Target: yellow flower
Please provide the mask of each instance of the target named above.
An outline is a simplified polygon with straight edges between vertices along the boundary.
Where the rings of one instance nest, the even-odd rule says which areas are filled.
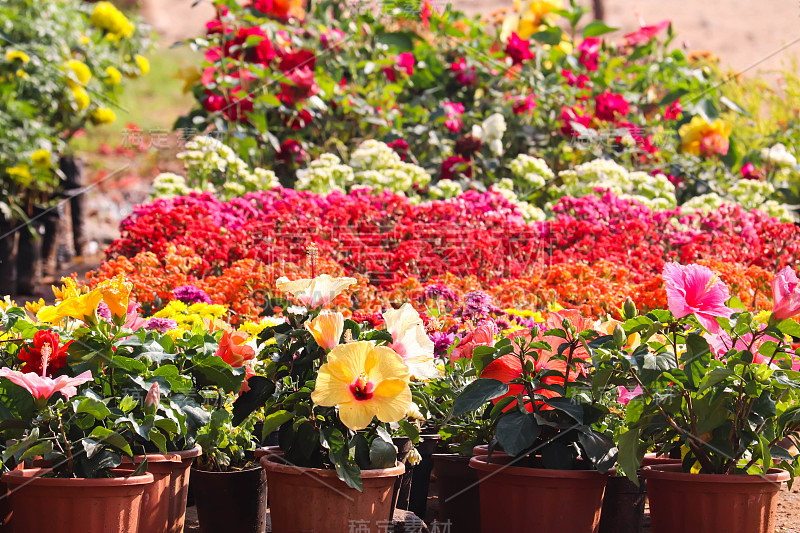
[[[370,342],[362,341],[337,346],[328,353],[327,363],[323,364],[319,371],[314,391],[311,396],[313,402],[321,406],[338,406],[340,419],[349,429],[358,430],[367,427],[376,415],[381,422],[395,422],[401,420],[410,409],[412,398],[409,386],[410,373],[408,369],[399,355],[389,348],[374,345]]]
[[[32,179],[32,175],[30,172],[28,165],[20,164],[13,167],[5,168],[6,173],[10,176],[16,181],[24,185],[28,184]]]
[[[82,44],[80,45],[86,46],[91,42],[89,38],[89,37],[84,34],[82,35],[81,36],[79,42]]]
[[[134,60],[140,72],[140,75],[147,75],[150,70],[150,64],[147,58],[146,58],[141,55],[137,54],[134,56]]]
[[[185,67],[179,69],[175,77],[185,82],[181,91],[185,94],[191,91],[194,86],[201,80],[201,72],[197,67],[193,66]]]
[[[719,119],[710,124],[703,118],[699,116],[694,116],[690,122],[680,127],[679,132],[681,140],[681,148],[682,152],[692,154],[697,156],[704,155],[704,156],[717,154],[726,155],[729,147],[729,139],[732,129],[731,125]]]
[[[92,76],[91,71],[87,65],[80,61],[72,59],[66,62],[65,66],[68,71],[67,85],[71,88],[84,87],[88,84]]]
[[[28,311],[32,314],[35,315],[46,305],[44,299],[41,297],[38,301],[34,301],[26,303],[25,308]]]
[[[31,154],[31,160],[35,168],[45,169],[50,167],[52,163],[51,159],[51,155],[49,151],[44,149],[38,149]]]
[[[109,32],[114,40],[118,40],[121,35],[129,39],[134,33],[135,27],[112,3],[105,1],[101,1],[96,4],[90,19],[91,23],[99,28]]]
[[[82,87],[77,87],[72,89],[72,93],[76,103],[78,110],[84,110],[88,108],[90,101],[89,95]]]
[[[103,297],[101,290],[97,288],[87,293],[76,297],[69,298],[54,306],[47,306],[41,309],[37,314],[37,319],[41,322],[58,323],[64,318],[69,317],[88,322],[93,322],[95,313],[98,306]]]
[[[112,123],[116,120],[116,116],[113,110],[108,108],[100,107],[91,112],[90,117],[91,121],[95,124],[99,125]]]
[[[544,28],[544,23],[550,23],[556,18],[552,11],[563,8],[563,0],[527,0],[524,2],[515,2],[515,9],[519,14],[511,15],[504,20],[501,33],[501,38],[504,42],[512,32],[516,32],[522,39],[527,39],[534,33]]]
[[[127,315],[127,309],[133,284],[126,281],[124,275],[120,274],[109,280],[105,281],[98,286],[102,293],[103,302],[106,304],[113,315],[119,317],[123,317]]]
[[[0,299],[0,310],[5,311],[12,307],[17,307],[17,305],[15,301],[11,299],[10,295],[5,295],[1,301]]]
[[[54,296],[57,301],[63,301],[72,298],[76,298],[81,295],[83,291],[81,287],[79,287],[76,280],[70,277],[63,277],[61,281],[63,285],[59,288],[51,285]]]
[[[24,52],[16,50],[8,50],[5,54],[5,59],[10,62],[17,60],[19,60],[23,63],[27,63],[30,61],[30,57]]]
[[[116,67],[110,66],[105,69],[106,78],[106,82],[110,85],[117,85],[121,83],[122,75],[120,71]]]
[[[25,79],[29,77],[29,76],[24,70],[20,69],[19,68],[16,72],[16,76],[21,79]]]
[[[357,283],[357,279],[348,277],[338,278],[334,278],[327,274],[323,274],[312,279],[302,279],[291,281],[284,277],[280,278],[276,281],[276,286],[280,291],[289,293],[305,305],[314,308],[328,304],[346,288]]]
[[[320,313],[317,317],[305,324],[306,329],[311,332],[318,345],[326,350],[330,350],[338,345],[344,329],[344,317],[342,313],[325,310]]]

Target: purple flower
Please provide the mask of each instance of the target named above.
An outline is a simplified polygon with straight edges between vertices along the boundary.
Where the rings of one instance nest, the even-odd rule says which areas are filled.
[[[424,299],[430,299],[434,300],[439,299],[445,300],[451,302],[455,302],[459,299],[454,291],[445,285],[436,283],[426,286],[424,290]]]
[[[434,353],[436,357],[446,357],[448,348],[453,344],[455,338],[454,333],[447,333],[439,331],[436,331],[429,334],[430,339],[434,342]]]
[[[112,315],[108,306],[104,302],[100,302],[97,308],[97,313],[100,318],[108,322],[112,322]]]
[[[176,329],[178,325],[176,321],[172,319],[164,318],[153,317],[148,320],[145,326],[145,329],[151,331],[157,331],[161,333],[165,333],[170,330]]]
[[[457,313],[465,318],[470,319],[487,317],[489,314],[498,310],[489,295],[482,291],[469,291],[464,297],[464,303]]]
[[[173,290],[173,294],[174,298],[183,302],[189,305],[196,303],[203,303],[210,304],[213,302],[206,292],[193,285],[183,285],[185,286],[178,287]]]

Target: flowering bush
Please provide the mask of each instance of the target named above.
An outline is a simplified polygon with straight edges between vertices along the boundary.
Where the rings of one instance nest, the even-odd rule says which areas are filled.
[[[4,37],[0,46],[0,141],[3,147],[0,153],[0,213],[7,219],[25,219],[32,214],[31,207],[47,201],[58,184],[57,169],[58,158],[73,135],[88,124],[104,124],[115,121],[113,104],[120,93],[123,77],[134,77],[147,74],[150,63],[141,55],[147,48],[147,28],[129,20],[108,1],[92,4],[71,0],[56,2],[39,2],[32,0],[12,0],[0,6],[0,24]]]

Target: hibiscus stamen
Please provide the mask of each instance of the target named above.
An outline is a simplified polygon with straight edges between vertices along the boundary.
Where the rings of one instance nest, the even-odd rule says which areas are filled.
[[[49,363],[49,359],[52,353],[53,349],[49,342],[45,342],[41,348],[42,364],[42,377],[46,377],[48,365]]]
[[[350,388],[351,392],[356,399],[360,401],[370,400],[373,397],[374,385],[370,382],[367,373],[362,372],[351,386]]]
[[[310,270],[312,278],[316,277],[316,268],[317,258],[319,254],[319,250],[317,244],[312,242],[308,245],[306,249],[307,261],[307,265]]]

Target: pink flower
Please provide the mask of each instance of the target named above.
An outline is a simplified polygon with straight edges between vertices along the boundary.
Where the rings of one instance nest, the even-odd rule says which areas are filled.
[[[158,408],[160,401],[160,390],[158,382],[153,382],[147,394],[144,402],[145,406]]]
[[[666,106],[664,116],[666,120],[677,120],[682,115],[683,109],[679,99]]]
[[[408,52],[404,52],[395,57],[396,67],[382,69],[388,80],[393,83],[397,81],[396,68],[398,68],[409,76],[413,75],[416,61],[414,55]]]
[[[462,128],[463,124],[460,116],[466,111],[462,103],[444,102],[443,105],[446,118],[445,123],[445,127],[451,131],[456,132]]]
[[[624,116],[629,113],[629,105],[622,95],[607,90],[595,97],[595,113],[598,119],[612,122],[616,120],[617,115]]]
[[[577,49],[580,53],[579,61],[585,66],[588,71],[596,71],[598,68],[598,60],[601,41],[599,38],[591,37],[585,39],[578,47]]]
[[[751,161],[742,167],[740,171],[743,179],[752,180],[758,180],[761,176],[759,171]]]
[[[592,118],[590,115],[586,114],[584,108],[578,104],[570,107],[563,107],[561,113],[561,118],[564,123],[561,128],[562,134],[575,137],[578,136],[578,132],[573,128],[573,122],[587,128],[589,128]]]
[[[525,61],[535,57],[534,53],[530,50],[530,41],[522,39],[514,32],[509,38],[506,46],[505,51],[512,60],[513,65],[517,65],[521,64]]]
[[[512,109],[515,114],[521,114],[528,113],[534,110],[537,105],[533,94],[528,94],[530,95],[524,96],[520,95],[515,98],[515,101],[512,105]]]
[[[631,46],[635,46],[639,44],[646,43],[653,39],[656,35],[670,26],[670,20],[665,20],[655,25],[649,26],[643,26],[638,30],[624,36],[626,45]]]
[[[60,392],[67,400],[77,394],[77,386],[93,380],[93,377],[90,371],[86,371],[74,378],[62,375],[54,379],[40,376],[34,372],[28,373],[11,370],[9,367],[0,368],[0,377],[5,377],[17,385],[24,388],[36,399],[48,399],[57,392]]]
[[[717,333],[721,330],[714,317],[729,318],[733,311],[724,304],[730,297],[728,288],[713,271],[707,267],[694,264],[685,266],[673,262],[665,264],[662,275],[665,281],[668,305],[671,312],[677,318],[681,318],[693,313],[700,324],[710,333]]]
[[[136,331],[147,325],[147,320],[139,316],[138,310],[141,306],[136,302],[130,301],[127,310],[127,317],[124,326],[126,328]]]
[[[494,322],[487,320],[482,322],[459,343],[452,351],[450,357],[451,361],[456,359],[465,357],[470,358],[476,346],[494,346],[494,337],[498,332],[498,328]]]
[[[783,320],[800,313],[800,287],[798,287],[798,278],[792,268],[787,266],[778,273],[772,280],[773,306],[773,314],[775,318]]]
[[[581,88],[585,88],[590,81],[590,79],[587,75],[583,74],[576,76],[572,71],[567,69],[563,69],[562,74],[566,79],[569,86]]]
[[[464,58],[461,57],[452,63],[450,67],[452,72],[454,72],[456,81],[461,85],[466,86],[472,86],[477,84],[476,67],[468,67]]]
[[[633,391],[629,391],[628,388],[622,386],[618,387],[618,402],[624,405],[628,405],[631,400],[643,394],[643,392],[640,385],[638,385]]]

